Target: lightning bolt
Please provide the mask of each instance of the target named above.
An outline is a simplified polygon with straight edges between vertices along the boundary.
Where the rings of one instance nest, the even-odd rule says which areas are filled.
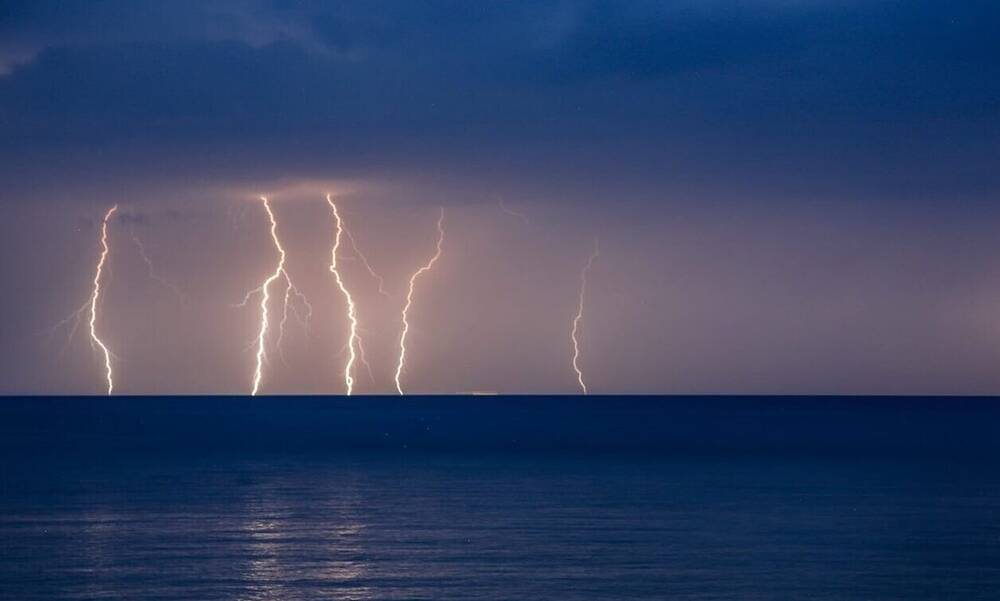
[[[294,285],[289,274],[285,269],[286,253],[277,234],[277,222],[267,197],[261,195],[260,199],[267,214],[270,225],[269,231],[275,248],[279,256],[275,269],[263,282],[260,286],[250,291],[246,294],[242,303],[236,306],[245,306],[254,294],[261,293],[260,312],[260,326],[256,340],[256,361],[252,384],[251,396],[255,396],[258,392],[262,378],[263,366],[267,359],[266,352],[266,343],[269,326],[269,317],[268,306],[270,298],[270,285],[280,278],[284,278],[287,286],[284,299],[283,318],[279,324],[279,342],[283,334],[283,329],[288,313],[288,304],[292,294],[297,295],[308,309],[309,316],[313,310],[305,298]]]
[[[93,291],[90,299],[89,308],[90,313],[89,322],[89,328],[92,345],[99,348],[103,352],[108,395],[112,394],[114,386],[111,359],[111,354],[108,348],[98,335],[96,326],[97,320],[97,311],[101,290],[101,280],[103,269],[110,251],[108,243],[108,225],[109,221],[118,208],[117,203],[105,213],[102,224],[101,233],[101,253],[95,269],[95,275],[93,281]]]
[[[581,271],[580,282],[578,310],[574,318],[571,335],[573,350],[572,364],[573,368],[576,373],[578,383],[583,393],[587,395],[588,391],[583,379],[583,374],[578,364],[579,356],[579,346],[578,335],[580,323],[582,321],[584,310],[584,299],[587,281],[586,278],[588,272],[591,268],[594,261],[599,255],[599,241],[595,239],[594,244],[594,248],[584,267]]]
[[[344,283],[337,265],[338,252],[345,229],[336,205],[333,201],[331,195],[327,193],[326,198],[335,220],[336,230],[334,242],[331,252],[331,261],[329,269],[333,276],[338,287],[346,300],[348,310],[347,316],[350,326],[347,347],[349,355],[344,372],[344,379],[347,395],[350,396],[353,392],[354,376],[353,378],[354,365],[358,356],[358,348],[361,344],[358,334],[358,323],[355,304],[349,291]]]
[[[395,382],[398,393],[402,396],[401,375],[405,366],[406,344],[406,339],[409,329],[408,312],[412,305],[415,285],[416,281],[421,275],[430,270],[442,254],[442,246],[445,234],[443,226],[444,218],[444,210],[442,206],[437,224],[438,236],[436,244],[436,252],[426,264],[421,267],[410,277],[408,291],[405,305],[402,311],[402,319],[403,327],[399,344],[399,357],[395,377]]]

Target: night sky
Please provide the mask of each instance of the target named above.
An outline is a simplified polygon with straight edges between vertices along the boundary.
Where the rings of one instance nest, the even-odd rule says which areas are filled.
[[[597,237],[602,251],[588,274],[579,358],[591,393],[1000,393],[1000,5],[990,0],[741,0],[491,2],[89,1],[0,1],[0,269],[4,283],[0,304],[0,393],[103,393],[103,367],[83,324],[71,340],[72,323],[54,327],[90,298],[103,213],[117,202],[97,328],[115,356],[116,393],[247,393],[250,387],[259,312],[235,306],[273,270],[277,258],[259,195],[270,197],[293,280],[315,309],[306,328],[290,317],[281,354],[271,336],[261,392],[342,393],[347,327],[344,302],[328,269],[334,225],[323,195],[332,193],[357,244],[385,281],[386,297],[349,248],[342,255],[343,279],[355,294],[367,362],[356,371],[356,392],[395,392],[392,380],[408,277],[433,254],[439,208],[446,212],[442,259],[420,279],[412,305],[406,380],[407,392],[576,392],[570,330],[577,307],[580,273]],[[135,240],[145,246],[153,278]]]

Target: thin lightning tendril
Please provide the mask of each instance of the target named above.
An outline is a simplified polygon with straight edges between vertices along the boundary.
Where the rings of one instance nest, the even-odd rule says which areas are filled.
[[[279,323],[279,333],[276,344],[282,362],[287,365],[284,354],[283,343],[287,321],[291,313],[295,314],[296,319],[303,328],[308,334],[308,326],[313,313],[313,309],[307,298],[298,289],[290,279],[286,270],[284,272],[286,286],[283,304],[283,312],[281,321]],[[300,314],[299,309],[293,301],[298,299],[305,308],[305,315]]]
[[[93,345],[100,348],[104,356],[104,361],[108,395],[112,394],[114,386],[110,351],[98,335],[96,326],[97,318],[97,311],[101,290],[101,276],[109,253],[108,236],[108,223],[112,216],[118,210],[118,205],[114,205],[106,213],[102,222],[101,235],[101,243],[102,249],[99,260],[96,266],[92,293],[89,306],[90,314],[89,322],[90,336]]]
[[[357,339],[358,347],[358,359],[363,366],[365,367],[369,377],[369,379],[373,384],[375,381],[374,374],[370,364],[367,360],[363,344],[362,343],[362,339],[360,337]]]
[[[578,364],[579,356],[579,347],[578,334],[580,323],[583,317],[584,309],[584,299],[587,281],[586,276],[594,261],[599,255],[599,242],[595,238],[593,251],[581,272],[580,281],[578,310],[573,320],[573,323],[571,336],[573,348],[572,366],[577,376],[578,383],[583,393],[587,395],[588,391],[583,379],[583,374]]]
[[[346,235],[356,258],[359,259],[367,271],[377,283],[377,293],[389,299],[391,296],[385,289],[385,282],[384,277],[377,273],[373,268],[367,258],[360,249],[351,231],[341,220],[340,225],[344,235]],[[361,363],[365,368],[371,382],[375,381],[373,371],[371,366],[367,359],[361,336],[359,334],[356,338],[357,348],[357,361]]]
[[[408,313],[413,301],[414,290],[417,279],[424,273],[430,270],[442,254],[442,246],[445,234],[443,226],[444,218],[444,211],[442,207],[437,224],[438,236],[435,253],[425,265],[421,267],[410,277],[406,303],[402,311],[402,319],[403,327],[399,344],[399,357],[395,377],[395,382],[397,390],[400,395],[404,395],[401,383],[401,376],[405,365],[406,345],[406,340],[409,329]]]
[[[276,343],[279,355],[283,364],[287,365],[283,349],[283,343],[285,328],[290,312],[291,297],[293,288],[290,283],[286,283],[285,292],[283,302],[283,311],[282,318],[279,323],[279,334]]]
[[[129,229],[130,236],[136,246],[143,261],[146,264],[148,277],[159,283],[166,288],[170,289],[182,305],[185,304],[185,297],[179,287],[169,280],[161,276],[156,270],[152,261],[147,252],[144,244],[136,234],[134,226]]]
[[[501,211],[502,212],[519,220],[524,224],[528,226],[529,222],[527,216],[506,206],[505,202],[501,196],[498,200],[498,204]]]
[[[78,330],[83,315],[88,311],[90,304],[89,297],[80,307],[66,317],[49,328],[48,333],[50,337],[54,336],[60,329],[68,324],[72,324],[65,341],[57,357],[61,360],[71,344]]]
[[[355,254],[361,261],[367,271],[378,283],[378,292],[379,294],[388,298],[390,296],[384,287],[384,278],[376,272],[374,271],[366,257],[360,250],[352,234],[349,229],[342,225],[343,232],[347,237]]]
[[[346,393],[349,397],[353,392],[354,376],[353,378],[354,365],[357,359],[357,347],[361,345],[358,333],[358,323],[354,301],[343,280],[337,266],[337,254],[340,246],[342,234],[346,231],[336,205],[333,201],[331,195],[327,193],[326,200],[332,210],[336,226],[336,232],[333,246],[331,250],[331,261],[329,268],[339,289],[344,296],[348,307],[347,316],[350,326],[350,330],[347,346],[349,355],[344,372],[344,380],[346,388]]]

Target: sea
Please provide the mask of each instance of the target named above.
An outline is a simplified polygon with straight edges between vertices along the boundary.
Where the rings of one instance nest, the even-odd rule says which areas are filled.
[[[991,398],[624,396],[190,397],[52,397],[0,399],[0,600],[210,600],[416,599],[525,600],[900,600],[1000,599],[1000,400]]]

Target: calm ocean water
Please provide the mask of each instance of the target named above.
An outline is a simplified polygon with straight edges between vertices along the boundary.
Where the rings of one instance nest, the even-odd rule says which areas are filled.
[[[421,397],[356,399],[284,398],[0,399],[0,599],[59,599],[485,599],[1000,599],[1000,401],[985,399],[544,397],[512,398]]]

